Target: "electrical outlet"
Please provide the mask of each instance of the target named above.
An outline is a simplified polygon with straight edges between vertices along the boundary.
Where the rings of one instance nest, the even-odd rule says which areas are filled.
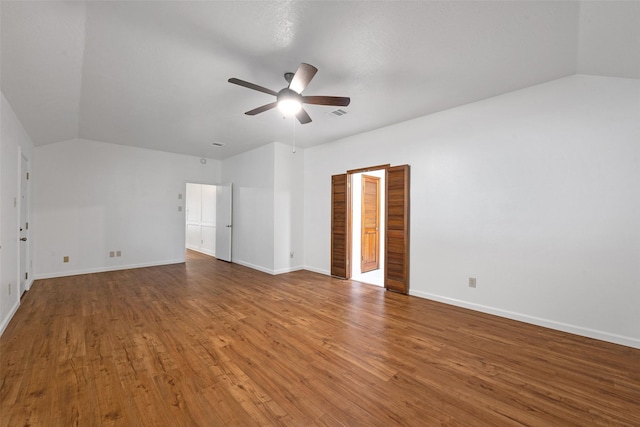
[[[178,212],[182,212],[183,209],[182,206],[178,206]]]
[[[70,262],[69,261],[69,256],[64,256],[63,258],[63,262],[66,263]]]
[[[182,199],[182,195],[180,192],[178,195],[178,199],[181,200]]]
[[[116,257],[121,257],[121,251],[119,250],[117,251],[116,252]]]
[[[470,277],[469,276],[468,285],[471,288],[476,288],[476,278]]]
[[[115,253],[114,251],[110,251],[109,253],[109,257],[111,258],[115,257]]]

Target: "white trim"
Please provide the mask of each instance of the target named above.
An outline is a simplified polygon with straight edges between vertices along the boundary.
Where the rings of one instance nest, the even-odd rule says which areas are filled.
[[[481,312],[523,322],[586,337],[640,349],[640,339],[633,338],[591,329],[546,319],[540,318],[519,313],[464,301],[419,291],[409,291],[410,295],[440,302]]]
[[[295,267],[291,267],[275,270],[274,270],[272,274],[276,275],[288,273],[301,270],[305,269],[301,266],[293,266]]]
[[[327,276],[331,276],[330,271],[322,269],[320,269],[310,266],[306,265],[302,267],[302,269],[317,273],[322,274]]]
[[[207,250],[208,249],[202,249],[193,247],[190,245],[186,245],[186,248],[190,250],[204,254],[210,256],[215,257],[215,252]]]
[[[54,273],[50,273],[38,274],[34,276],[34,280],[38,280],[70,276],[86,274],[99,273],[113,271],[124,270],[149,267],[184,263],[186,259],[169,260],[165,261],[144,263],[127,265],[94,268],[81,270],[77,270]]]
[[[232,259],[231,262],[256,270],[272,275],[274,274],[274,270],[263,267],[239,260],[235,259]]]
[[[280,269],[276,270],[270,269],[239,260],[235,259],[232,259],[231,263],[234,263],[256,270],[272,275],[277,275],[306,269],[302,266],[298,266]]]
[[[20,301],[18,299],[14,305],[0,325],[0,336],[3,334],[13,317],[17,311],[20,305]]]

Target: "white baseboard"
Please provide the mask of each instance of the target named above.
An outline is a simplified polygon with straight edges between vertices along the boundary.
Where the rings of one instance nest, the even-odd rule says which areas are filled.
[[[640,340],[633,338],[591,329],[578,326],[550,320],[486,306],[424,292],[409,290],[411,295],[452,305],[502,317],[569,333],[595,339],[640,349]]]
[[[187,249],[192,250],[196,252],[203,253],[203,254],[215,257],[215,253],[214,251],[210,251],[206,249],[203,249],[194,247],[187,245],[186,246]]]
[[[301,270],[305,269],[301,266],[293,266],[295,267],[291,267],[275,270],[274,271],[272,274],[276,275],[288,273]]]
[[[302,269],[317,273],[322,274],[327,276],[331,276],[330,271],[309,266],[303,266]]]
[[[166,265],[184,263],[186,259],[182,259],[168,260],[164,261],[134,264],[113,266],[107,266],[94,268],[51,273],[42,273],[34,275],[34,280],[39,280],[53,278],[70,276],[105,272],[131,269]]]
[[[287,273],[304,269],[304,267],[302,266],[291,267],[277,270],[271,269],[253,264],[251,263],[236,259],[232,259],[232,262],[246,267],[266,273],[272,275],[277,275]]]
[[[256,270],[272,275],[275,274],[273,270],[247,262],[240,260],[236,259],[232,259],[231,262]]]
[[[0,336],[3,334],[11,320],[17,311],[20,305],[20,301],[18,300],[7,314],[7,316],[3,319],[1,324],[0,325]]]

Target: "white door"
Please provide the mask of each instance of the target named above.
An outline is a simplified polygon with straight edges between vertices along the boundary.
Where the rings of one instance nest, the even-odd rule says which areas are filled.
[[[28,249],[29,245],[28,202],[28,161],[23,155],[21,158],[21,172],[20,195],[20,226],[19,224],[20,230],[19,234],[20,238],[20,296],[27,290],[28,282]]]
[[[232,183],[216,185],[216,231],[215,250],[216,258],[226,261],[231,262],[232,223]]]

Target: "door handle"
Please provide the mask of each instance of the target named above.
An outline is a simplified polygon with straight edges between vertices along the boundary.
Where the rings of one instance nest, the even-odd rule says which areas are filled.
[[[27,238],[26,237],[22,237],[21,239],[20,237],[20,241],[27,241]]]
[[[226,225],[227,228],[231,228],[233,226],[231,225]]]

